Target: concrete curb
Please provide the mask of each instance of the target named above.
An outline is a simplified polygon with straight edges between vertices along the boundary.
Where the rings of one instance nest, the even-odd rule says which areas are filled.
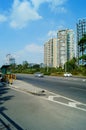
[[[36,87],[31,84],[18,80],[15,80],[13,84],[9,84],[10,87],[23,91],[27,92],[34,95],[41,96],[45,96],[46,94],[46,90]]]

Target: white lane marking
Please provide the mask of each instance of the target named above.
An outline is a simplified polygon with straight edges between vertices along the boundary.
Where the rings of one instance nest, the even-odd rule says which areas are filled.
[[[75,108],[76,107],[76,103],[72,102],[69,102],[68,105]]]
[[[59,95],[52,92],[48,92],[56,96],[53,97],[61,97],[65,99],[69,100],[73,102],[75,102],[79,104],[81,104],[81,102],[74,100],[70,98],[64,97],[66,96]]]
[[[83,80],[84,83],[86,80],[84,79]]]
[[[49,95],[48,100],[53,101],[55,100],[53,100],[54,96],[50,96]]]
[[[80,106],[77,107],[77,105],[82,105],[86,107],[86,104],[84,104],[80,102],[78,102],[74,100],[68,98],[64,98],[67,99],[71,100],[67,103],[69,104],[58,101],[56,101],[55,102],[54,97],[59,97],[57,96],[50,96],[47,98],[43,98],[46,100],[51,101],[55,103],[56,103],[69,107],[75,108],[79,110],[85,111],[86,113],[86,109],[82,108],[78,107]],[[62,97],[64,96],[59,96]],[[73,101],[74,101],[74,102],[73,103]]]
[[[77,105],[81,105],[86,106],[86,104],[84,104],[75,100],[69,98],[56,94],[52,92],[49,93],[56,95],[54,96],[48,96],[48,98],[40,97],[43,99],[54,102],[55,103],[56,103],[69,107],[75,108],[79,110],[85,111],[86,113],[86,109],[78,107],[77,106]],[[65,99],[66,99],[71,101],[67,104],[59,101],[55,101],[54,98],[54,97],[58,97],[56,98],[61,97]],[[17,88],[19,87],[10,87],[10,88],[23,93],[28,94],[30,94],[26,91],[28,90]],[[72,104],[72,102],[73,102],[73,103]],[[76,104],[76,105],[75,106],[75,104]]]

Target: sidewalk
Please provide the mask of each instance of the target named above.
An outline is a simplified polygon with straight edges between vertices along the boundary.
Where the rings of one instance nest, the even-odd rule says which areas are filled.
[[[18,80],[14,80],[13,84],[11,85],[12,84],[8,85],[13,88],[18,89],[22,91],[23,91],[36,95],[40,95],[38,96],[43,95],[41,96],[45,95],[46,95],[47,91],[45,90],[32,85],[32,84],[27,83],[23,81]]]

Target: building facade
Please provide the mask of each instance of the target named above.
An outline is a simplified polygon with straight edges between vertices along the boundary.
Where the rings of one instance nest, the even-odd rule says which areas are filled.
[[[86,19],[80,19],[77,24],[77,51],[78,63],[79,65],[83,65],[86,64],[86,61],[85,61],[79,58],[81,57],[83,57],[81,56],[86,54],[86,43],[82,44],[84,43],[79,44],[80,40],[86,35]],[[84,48],[85,48],[85,49],[84,50]]]
[[[64,64],[68,61],[72,59],[74,56],[74,34],[73,30],[65,29],[67,30],[59,30],[57,34],[57,40],[58,38],[57,43],[57,57],[58,67],[60,67],[64,68]]]
[[[53,38],[48,41],[44,44],[44,62],[45,66],[54,67],[60,67],[64,68],[64,64],[68,61],[70,60],[75,56],[74,51],[74,34],[73,30],[69,30],[68,29],[64,30],[59,30],[57,34],[57,38]]]
[[[57,38],[53,38],[51,39],[44,44],[44,62],[45,66],[50,67],[57,67]]]

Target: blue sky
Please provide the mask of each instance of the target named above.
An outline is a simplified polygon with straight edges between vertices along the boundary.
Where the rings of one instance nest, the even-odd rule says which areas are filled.
[[[66,28],[70,29],[74,29],[74,30],[76,34],[76,24],[80,18],[86,18],[86,0],[0,0],[0,66],[6,63],[6,56],[7,54],[11,54],[16,59],[16,63],[19,64],[23,62],[23,61],[27,61],[30,63],[43,63],[43,51],[44,43],[49,39],[52,37],[56,37],[56,34],[59,29],[66,29]]]

